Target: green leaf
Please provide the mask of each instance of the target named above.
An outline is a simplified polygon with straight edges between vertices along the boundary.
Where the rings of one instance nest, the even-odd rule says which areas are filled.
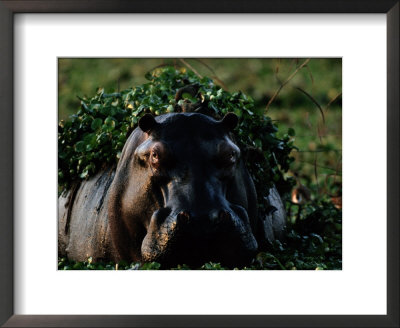
[[[259,139],[255,139],[254,142],[255,146],[260,149],[262,149],[262,141]]]
[[[98,95],[102,95],[104,92],[104,88],[100,88],[100,86],[96,91],[96,92]]]
[[[84,178],[88,177],[89,173],[89,171],[88,170],[85,170],[80,174],[80,178],[84,179]]]
[[[109,116],[109,118],[108,116],[104,122],[107,127],[112,130],[113,129],[115,128],[116,124],[116,122],[114,118]]]
[[[86,144],[91,143],[94,141],[95,141],[96,137],[96,134],[94,133],[91,133],[84,135],[83,140]]]
[[[160,263],[155,262],[152,262],[148,263],[143,263],[143,264],[140,268],[140,270],[156,270],[160,269],[161,265]]]
[[[94,131],[99,130],[103,123],[102,119],[98,118],[97,118],[93,120],[91,124],[91,129]]]
[[[104,115],[108,115],[110,112],[110,107],[106,106],[104,106],[100,108],[100,113]]]
[[[235,108],[234,111],[234,112],[240,119],[242,116],[242,112],[239,108]]]
[[[85,150],[85,146],[86,146],[84,142],[82,141],[80,141],[76,143],[75,146],[75,151],[78,152],[83,152]]]

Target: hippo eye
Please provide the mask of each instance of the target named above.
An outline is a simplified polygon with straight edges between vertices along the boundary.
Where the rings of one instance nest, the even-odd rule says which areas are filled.
[[[225,152],[220,158],[218,161],[220,166],[226,168],[228,168],[234,165],[236,161],[237,155],[235,151],[233,150],[231,151]]]
[[[157,151],[153,149],[151,152],[151,154],[150,158],[151,164],[156,165],[159,163],[159,155]]]
[[[233,165],[236,161],[236,153],[237,152],[233,151],[229,153],[228,157],[228,161],[226,161],[230,164],[228,165]]]

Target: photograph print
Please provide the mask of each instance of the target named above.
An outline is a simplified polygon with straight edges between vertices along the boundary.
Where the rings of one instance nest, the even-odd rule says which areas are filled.
[[[342,270],[342,58],[58,58],[58,270]]]

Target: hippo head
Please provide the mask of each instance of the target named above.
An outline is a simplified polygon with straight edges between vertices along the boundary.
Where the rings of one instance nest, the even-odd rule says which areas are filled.
[[[155,118],[148,113],[140,119],[138,129],[133,133],[125,146],[116,175],[116,182],[120,184],[118,192],[122,196],[118,203],[120,214],[110,220],[112,229],[114,224],[114,243],[121,254],[145,261],[158,261],[166,267],[182,263],[193,265],[199,265],[209,261],[220,262],[229,267],[246,265],[250,261],[258,247],[254,234],[256,215],[256,197],[253,183],[243,163],[240,150],[230,137],[230,132],[237,126],[238,119],[236,115],[229,113],[220,122],[199,113],[180,113],[159,116]]]

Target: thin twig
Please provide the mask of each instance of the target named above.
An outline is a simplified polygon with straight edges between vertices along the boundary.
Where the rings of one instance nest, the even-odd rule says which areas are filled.
[[[221,85],[224,90],[228,90],[228,89],[225,83],[220,79],[212,68],[206,63],[200,59],[194,58],[192,59],[197,61],[208,69],[212,74],[212,79],[216,81]]]
[[[342,92],[341,92],[337,94],[334,98],[330,100],[328,104],[326,105],[325,110],[327,110],[331,104],[337,100],[341,95],[342,97]]]
[[[278,59],[278,63],[275,70],[275,74],[276,76],[279,72],[280,66],[280,59]]]
[[[297,86],[294,86],[294,88],[298,90],[308,97],[318,108],[321,114],[324,125],[325,123],[325,118],[322,107],[320,105],[315,99],[314,97],[313,97],[307,92],[301,88]]]
[[[279,77],[278,75],[280,68],[280,59],[278,59],[278,63],[275,70],[275,74],[274,74],[277,81],[281,86],[282,82]]]
[[[200,63],[204,66],[214,75],[216,75],[215,71],[206,63],[202,60],[197,58],[191,58],[194,60]]]
[[[324,113],[322,108],[319,104],[315,99],[315,98],[311,96],[311,95],[301,88],[296,86],[295,87],[295,88],[307,96],[318,108],[320,112],[322,117],[323,124],[325,127],[325,118]],[[324,135],[321,131],[318,121],[317,124],[317,133],[321,144],[323,143],[322,138]]]
[[[179,61],[180,61],[186,66],[190,69],[201,79],[203,78],[192,66],[183,59],[179,59]]]
[[[314,87],[314,79],[311,71],[309,67],[308,66],[307,64],[305,67],[306,68],[308,72],[312,83],[312,87]]]
[[[284,86],[297,74],[299,70],[303,68],[310,60],[311,59],[306,59],[288,78],[284,81],[276,91],[267,104],[266,109],[265,111],[267,112],[269,108],[270,105],[278,95]]]

